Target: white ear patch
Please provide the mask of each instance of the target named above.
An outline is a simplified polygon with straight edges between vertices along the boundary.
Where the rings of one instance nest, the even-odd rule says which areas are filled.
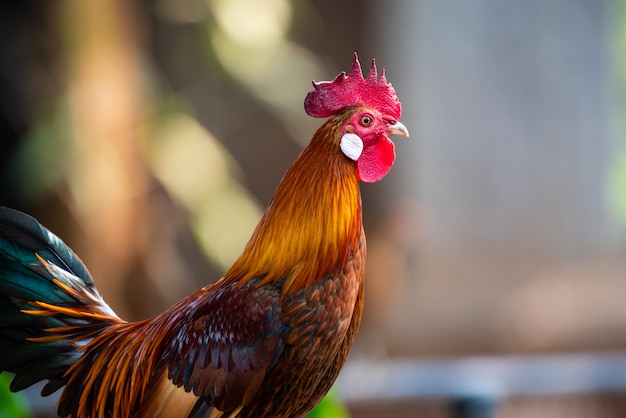
[[[355,161],[360,157],[363,150],[363,142],[359,136],[353,133],[347,133],[342,136],[340,143],[340,148],[345,155],[352,160]]]

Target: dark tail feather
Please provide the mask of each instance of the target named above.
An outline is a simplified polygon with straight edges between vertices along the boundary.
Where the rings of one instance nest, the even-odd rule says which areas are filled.
[[[31,217],[17,211],[0,207],[0,371],[8,371],[15,374],[11,387],[13,391],[21,390],[41,380],[50,380],[41,393],[47,396],[66,384],[65,372],[82,354],[80,347],[103,329],[114,323],[122,322],[101,298],[87,269],[77,256],[57,237]]]

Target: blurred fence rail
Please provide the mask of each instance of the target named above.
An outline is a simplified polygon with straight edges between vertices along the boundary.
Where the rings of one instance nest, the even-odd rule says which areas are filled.
[[[355,418],[384,417],[393,418],[416,417],[502,418],[519,417],[568,417],[583,418],[626,417],[626,353],[619,352],[606,353],[562,354],[527,356],[471,357],[453,359],[427,360],[354,361],[347,364],[338,380],[339,392],[348,404]]]

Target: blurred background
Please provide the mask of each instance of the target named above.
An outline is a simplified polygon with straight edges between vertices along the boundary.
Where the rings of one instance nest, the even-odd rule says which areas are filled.
[[[353,50],[365,64],[374,56],[398,92],[411,138],[395,140],[398,157],[393,171],[381,183],[362,186],[368,257],[365,319],[338,392],[353,417],[440,417],[466,413],[473,417],[625,417],[626,356],[626,272],[626,0],[473,0],[400,0],[381,2],[370,0],[176,0],[20,2],[0,1],[0,203],[32,214],[69,244],[89,267],[104,298],[121,317],[132,321],[154,315],[198,288],[219,278],[240,252],[284,173],[322,121],[306,117],[301,104],[313,80],[327,80],[350,67]],[[482,401],[466,410],[442,396],[457,389],[426,390],[395,394],[382,387],[379,400],[359,394],[352,383],[367,376],[381,383],[376,366],[409,361],[396,377],[414,378],[426,369],[443,384],[461,384]],[[537,370],[526,386],[542,386],[541,375],[559,390],[534,391],[505,383],[520,370]],[[579,369],[590,380],[568,387],[567,372]],[[464,359],[484,361],[469,374],[456,374]],[[488,389],[475,383],[496,364]],[[494,410],[489,405],[507,391]]]

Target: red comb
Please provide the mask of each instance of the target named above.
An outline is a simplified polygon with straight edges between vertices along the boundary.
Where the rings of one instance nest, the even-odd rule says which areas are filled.
[[[341,73],[332,81],[313,82],[314,89],[307,94],[304,104],[306,113],[313,117],[328,117],[337,113],[344,108],[357,105],[365,105],[376,109],[383,114],[396,120],[400,119],[401,111],[401,105],[391,84],[387,83],[383,69],[378,80],[377,69],[373,58],[367,78],[363,78],[361,66],[355,51],[351,72],[348,76],[345,72]]]

